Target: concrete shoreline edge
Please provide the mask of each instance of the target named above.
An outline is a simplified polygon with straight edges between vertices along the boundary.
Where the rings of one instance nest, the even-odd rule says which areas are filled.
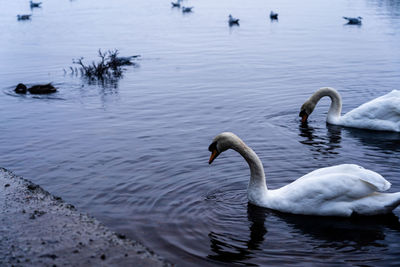
[[[174,266],[138,242],[127,238],[123,235],[114,233],[97,220],[89,215],[79,212],[73,205],[66,203],[59,197],[53,195],[41,187],[22,177],[16,175],[4,168],[0,168],[0,266]]]

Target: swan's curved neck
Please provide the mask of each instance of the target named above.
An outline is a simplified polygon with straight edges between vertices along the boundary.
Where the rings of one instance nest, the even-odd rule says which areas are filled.
[[[329,123],[336,124],[340,118],[341,114],[342,104],[341,98],[339,94],[335,89],[327,87],[318,90],[310,97],[310,101],[315,102],[315,106],[321,98],[325,96],[329,96],[331,100],[331,104],[327,115],[327,122]]]
[[[248,186],[248,197],[251,202],[256,204],[264,197],[267,190],[264,169],[262,163],[256,153],[249,147],[241,141],[231,148],[241,154],[248,164],[250,169],[250,180]]]

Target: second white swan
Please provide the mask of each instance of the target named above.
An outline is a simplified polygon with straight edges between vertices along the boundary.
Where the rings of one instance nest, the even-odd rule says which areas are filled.
[[[301,177],[295,181],[279,189],[271,190],[267,188],[263,166],[256,153],[234,134],[229,132],[224,132],[215,137],[208,150],[212,153],[209,160],[210,165],[219,154],[229,149],[237,151],[247,162],[250,168],[250,180],[248,186],[247,193],[249,202],[258,206],[264,207],[284,212],[296,214],[330,216],[350,216],[354,214],[365,215],[373,215],[389,213],[400,204],[400,192],[394,193],[380,193],[389,189],[391,184],[379,174],[354,164],[344,164],[315,170]]]
[[[318,102],[322,97],[326,96],[330,97],[332,102],[328,111],[327,118],[327,123],[343,126],[357,128],[375,130],[400,132],[400,91],[394,90],[387,94],[372,100],[354,109],[342,116],[341,117],[342,101],[340,95],[334,88],[325,87],[318,90],[302,105],[299,116],[302,117],[302,121],[303,123],[307,121],[308,117],[313,111]]]

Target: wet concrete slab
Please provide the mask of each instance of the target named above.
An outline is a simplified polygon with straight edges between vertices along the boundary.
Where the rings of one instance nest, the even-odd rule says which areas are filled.
[[[64,202],[61,198],[54,196],[37,185],[20,177],[5,169],[0,167],[0,266],[168,266],[172,265],[141,244],[111,231],[94,218],[86,214],[78,212],[73,205]]]

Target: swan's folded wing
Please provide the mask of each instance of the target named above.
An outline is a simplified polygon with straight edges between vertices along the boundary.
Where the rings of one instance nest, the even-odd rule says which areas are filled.
[[[364,168],[358,165],[354,164],[343,164],[334,166],[318,169],[311,172],[305,175],[298,179],[298,183],[306,182],[306,184],[322,184],[331,186],[332,188],[335,187],[340,193],[341,189],[337,188],[343,186],[343,192],[346,191],[348,192],[360,190],[364,187],[357,187],[357,183],[361,182],[367,184],[371,188],[371,192],[365,191],[363,194],[362,190],[354,195],[360,195],[372,193],[372,191],[377,191],[381,192],[389,189],[391,185],[386,179],[379,174],[373,171]],[[311,180],[308,183],[307,180]]]
[[[390,183],[377,173],[354,164],[343,164],[335,166],[319,169],[316,170],[279,189],[269,191],[270,197],[266,206],[270,208],[292,213],[301,214],[333,215],[350,216],[353,212],[353,205],[359,204],[363,201],[361,206],[367,206],[373,202],[369,202],[369,197],[388,194],[377,194],[376,191],[384,191],[390,188]]]
[[[344,115],[340,120],[341,120],[340,124],[344,126],[354,127],[359,128],[364,128],[376,130],[386,130],[400,132],[400,91],[394,89],[393,91],[383,96],[379,97],[364,104],[352,110]]]
[[[371,186],[377,191],[382,192],[387,190],[391,187],[391,183],[389,182],[385,179],[379,174],[375,172],[368,170],[364,169],[362,177],[361,175],[359,179]]]

